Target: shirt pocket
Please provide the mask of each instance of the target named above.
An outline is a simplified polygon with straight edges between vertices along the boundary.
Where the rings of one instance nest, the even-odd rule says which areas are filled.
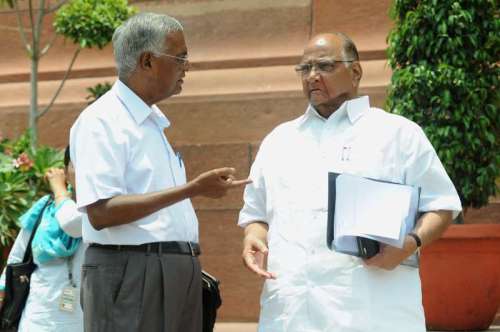
[[[396,158],[390,150],[376,148],[372,148],[368,145],[362,146],[353,146],[349,158],[346,162],[345,172],[373,179],[391,182],[400,183],[401,179],[400,171],[397,166]]]
[[[154,190],[155,180],[158,171],[155,169],[154,154],[146,148],[140,150],[138,149],[131,155],[131,162],[127,166],[127,173],[125,174],[127,186],[127,193],[133,194],[138,193],[143,193]]]

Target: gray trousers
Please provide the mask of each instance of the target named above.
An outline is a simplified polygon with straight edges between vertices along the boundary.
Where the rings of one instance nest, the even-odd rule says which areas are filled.
[[[84,314],[84,328],[86,332],[202,332],[202,295],[201,270],[198,258],[188,255],[147,253],[128,251],[117,251],[108,249],[89,247],[85,255],[85,261],[82,267],[81,301]]]

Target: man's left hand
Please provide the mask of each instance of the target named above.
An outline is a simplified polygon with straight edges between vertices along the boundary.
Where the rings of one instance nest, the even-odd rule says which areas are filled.
[[[372,267],[376,267],[387,270],[392,270],[398,266],[402,262],[416,251],[417,247],[416,241],[410,236],[406,236],[403,248],[399,248],[387,245],[380,244],[380,252],[376,255],[369,259],[365,260],[365,265]]]

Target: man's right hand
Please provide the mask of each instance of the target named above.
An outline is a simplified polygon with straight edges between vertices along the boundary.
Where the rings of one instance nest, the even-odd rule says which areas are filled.
[[[187,184],[192,187],[194,195],[195,196],[199,195],[212,198],[219,198],[226,195],[227,191],[230,189],[246,185],[252,182],[250,179],[239,180],[235,180],[234,175],[236,169],[227,167],[216,169],[203,173]]]
[[[266,243],[263,239],[267,234],[267,230],[263,224],[259,223],[254,223],[247,226],[245,230],[245,236],[243,242],[243,250],[242,257],[244,265],[251,271],[263,278],[268,279],[276,279],[276,275],[273,273],[266,270],[268,250]]]
[[[185,184],[159,191],[140,194],[135,194],[119,195],[105,199],[101,199],[87,206],[87,212],[91,225],[97,230],[130,223],[149,215],[161,209],[186,199],[199,195],[214,198],[218,198],[224,196],[229,189],[239,187],[252,182],[248,179],[244,180],[234,180],[235,169],[231,168],[221,168],[209,171],[200,175],[195,179]]]

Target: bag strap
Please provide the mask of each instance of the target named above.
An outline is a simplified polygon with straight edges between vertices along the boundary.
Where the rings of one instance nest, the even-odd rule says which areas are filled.
[[[32,248],[31,246],[37,229],[42,220],[43,214],[47,206],[51,203],[52,199],[53,198],[49,198],[42,209],[34,226],[31,233],[29,241],[27,245],[23,260],[23,263],[28,263],[26,262],[32,261],[33,257],[32,256]]]

